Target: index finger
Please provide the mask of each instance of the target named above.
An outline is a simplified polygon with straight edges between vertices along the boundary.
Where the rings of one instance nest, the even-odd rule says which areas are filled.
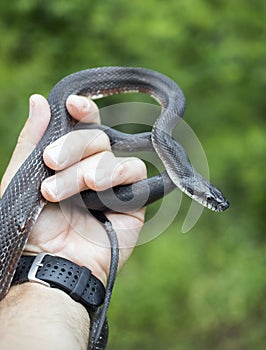
[[[92,100],[87,97],[83,96],[71,95],[67,98],[66,105],[68,110],[72,117],[78,121],[85,123],[94,123],[99,124],[100,122],[100,117],[99,110],[97,106]]]

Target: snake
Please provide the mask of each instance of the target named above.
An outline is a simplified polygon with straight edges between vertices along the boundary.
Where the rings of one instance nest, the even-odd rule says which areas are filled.
[[[0,301],[4,298],[10,287],[15,270],[31,231],[47,201],[41,195],[40,188],[42,181],[54,173],[45,165],[42,156],[45,148],[62,136],[73,130],[73,120],[66,108],[66,101],[69,95],[74,94],[96,99],[116,94],[135,92],[148,94],[156,100],[161,106],[161,113],[155,121],[151,131],[138,134],[126,134],[108,127],[96,125],[90,126],[104,129],[109,137],[113,150],[124,150],[131,151],[141,149],[147,149],[155,151],[165,167],[165,171],[150,178],[139,181],[135,184],[118,186],[113,189],[111,199],[108,190],[100,193],[90,190],[82,192],[82,198],[89,211],[104,225],[110,242],[111,252],[109,275],[106,287],[106,293],[103,306],[92,321],[92,327],[89,344],[89,350],[106,348],[107,334],[106,315],[117,271],[119,255],[119,248],[116,233],[104,214],[106,210],[121,211],[131,210],[140,206],[145,206],[164,196],[177,187],[192,199],[211,210],[221,212],[229,208],[229,203],[220,190],[213,185],[193,168],[183,148],[172,136],[172,132],[184,114],[186,104],[185,97],[181,89],[173,80],[161,73],[149,69],[137,67],[108,66],[88,69],[73,73],[60,80],[51,91],[48,97],[51,113],[50,123],[40,142],[19,168],[9,184],[2,197],[0,203]],[[118,198],[118,204],[113,206],[114,198]],[[147,194],[143,199],[143,192]]]

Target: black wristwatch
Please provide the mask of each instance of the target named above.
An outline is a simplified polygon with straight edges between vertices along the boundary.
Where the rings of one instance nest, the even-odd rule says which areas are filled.
[[[89,269],[83,266],[80,266],[64,258],[46,253],[41,253],[36,256],[21,256],[15,274],[13,278],[12,285],[17,285],[29,281],[39,283],[53,288],[57,288],[67,293],[72,298],[83,305],[90,314],[103,304],[105,293],[105,288],[101,281],[94,276]]]

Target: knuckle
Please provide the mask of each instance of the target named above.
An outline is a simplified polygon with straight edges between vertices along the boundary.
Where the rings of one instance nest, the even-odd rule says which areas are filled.
[[[139,175],[139,177],[143,177],[143,178],[147,177],[147,168],[145,162],[139,158],[135,157],[133,157],[134,162],[134,166],[135,166]]]
[[[94,131],[95,133],[95,137],[97,141],[98,142],[99,142],[104,149],[109,149],[111,148],[110,143],[109,137],[107,135],[104,131],[100,130],[96,130]]]
[[[83,147],[86,149],[91,149],[93,154],[93,150],[97,152],[100,151],[108,150],[108,152],[111,148],[110,141],[107,135],[104,131],[96,129],[89,129],[85,130],[79,130],[75,132],[75,137],[78,141],[81,147]],[[74,141],[74,139],[71,140]]]
[[[128,170],[128,161],[127,161],[123,160],[125,161],[120,161],[114,169],[114,176],[117,178],[122,178],[127,174]]]
[[[122,178],[130,176],[133,172],[135,174],[137,178],[143,178],[147,177],[147,171],[145,163],[140,159],[136,157],[131,157],[121,160],[118,164],[115,171],[115,175]]]

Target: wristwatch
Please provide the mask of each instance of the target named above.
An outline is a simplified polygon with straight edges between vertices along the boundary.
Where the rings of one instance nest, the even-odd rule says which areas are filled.
[[[36,256],[21,256],[15,274],[13,278],[12,285],[20,284],[29,281],[39,283],[46,286],[59,289],[68,294],[71,298],[80,303],[86,308],[89,313],[94,311],[103,304],[105,293],[105,289],[101,281],[93,275],[89,269],[83,266],[80,266],[64,258],[46,253],[41,253]]]

